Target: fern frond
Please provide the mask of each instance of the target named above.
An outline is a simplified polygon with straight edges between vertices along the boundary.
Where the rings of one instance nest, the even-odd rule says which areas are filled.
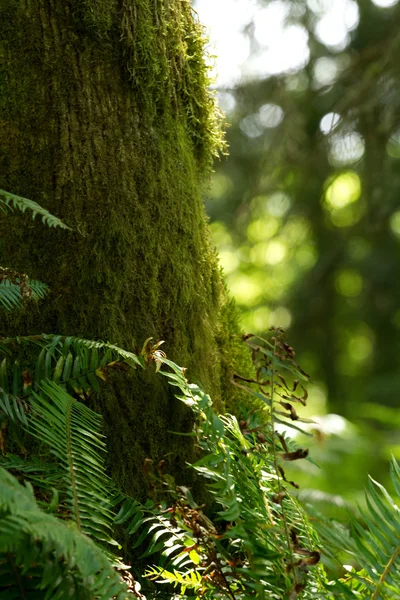
[[[14,310],[19,309],[23,306],[27,299],[27,296],[22,294],[20,284],[11,282],[4,278],[0,283],[0,306],[10,312]],[[44,298],[50,288],[44,284],[35,280],[27,280],[25,287],[29,295],[29,299],[39,300]]]
[[[30,300],[38,300],[44,298],[49,289],[46,285],[38,281],[29,279],[27,275],[18,273],[12,270],[1,267],[0,270],[0,306],[9,312],[19,309]]]
[[[27,425],[27,420],[25,412],[26,405],[24,401],[21,397],[22,381],[22,372],[18,361],[15,361],[9,373],[7,358],[4,358],[0,365],[0,408],[7,417],[13,421],[19,421],[26,425]]]
[[[77,600],[87,600],[92,597],[98,600],[129,600],[127,587],[112,566],[104,552],[89,539],[75,528],[40,510],[36,503],[31,486],[24,487],[4,469],[0,467],[0,530],[0,595],[3,600],[21,598],[43,598],[43,600],[61,600],[72,597]]]
[[[23,297],[20,289],[20,285],[12,283],[6,279],[0,282],[0,305],[6,310],[10,312],[17,309],[21,308],[23,304]]]
[[[146,570],[145,575],[147,578],[154,580],[158,583],[164,584],[166,583],[171,585],[175,588],[180,586],[180,597],[184,596],[187,589],[198,591],[203,587],[201,574],[197,571],[191,571],[185,574],[183,574],[177,570],[169,571],[160,566],[155,566]]]
[[[132,368],[143,367],[142,363],[137,355],[112,344],[72,337],[43,334],[41,335],[12,338],[0,339],[0,354],[6,355],[0,366],[0,408],[11,420],[26,423],[25,411],[29,408],[32,391],[38,390],[43,380],[51,380],[65,388],[70,392],[82,397],[99,390],[99,379],[106,380],[112,370],[128,367]],[[10,358],[14,352],[18,353],[21,348],[30,346],[40,349],[37,358],[35,368],[30,371],[22,368],[18,361],[10,364]]]
[[[320,516],[316,522],[316,528],[328,551],[331,558],[336,558],[337,562],[341,564],[345,553],[357,568],[350,572],[343,581],[352,594],[345,596],[350,598],[367,597],[373,600],[400,600],[400,510],[383,486],[370,477],[366,490],[366,510],[360,508],[359,512],[362,519],[362,525],[354,516],[350,517],[350,531],[336,523],[328,521]],[[400,492],[400,468],[393,457],[391,464],[391,477],[396,491]],[[341,592],[337,582],[336,588]]]
[[[116,545],[111,536],[113,516],[109,506],[109,498],[107,491],[109,479],[105,473],[104,461],[102,457],[105,451],[105,444],[101,432],[101,417],[68,394],[58,385],[53,382],[43,382],[39,393],[33,392],[32,411],[29,420],[28,431],[43,442],[48,444],[62,467],[64,475],[64,483],[70,511],[78,529],[97,540]]]
[[[143,363],[138,356],[134,353],[126,350],[108,342],[89,340],[72,336],[67,338],[62,338],[59,340],[64,342],[64,348],[69,342],[77,352],[81,348],[101,350],[100,351],[104,353],[107,351],[111,352],[113,356],[122,359],[130,366],[134,368],[139,367],[143,368]],[[47,334],[43,337],[54,346],[57,336]]]
[[[317,572],[311,572],[320,557],[316,549],[318,541],[300,506],[288,495],[280,494],[273,456],[265,441],[273,435],[269,422],[254,428],[255,433],[245,434],[235,417],[231,415],[218,415],[214,412],[210,398],[197,386],[186,381],[185,371],[156,350],[155,357],[160,371],[178,391],[177,397],[194,411],[197,417],[195,432],[204,456],[192,466],[205,479],[218,511],[217,523],[210,522],[193,500],[187,497],[185,488],[181,488],[184,497],[178,500],[172,511],[172,519],[167,511],[147,519],[140,516],[134,519],[136,532],[143,523],[152,542],[144,556],[155,551],[161,551],[165,561],[151,572],[151,577],[167,573],[163,581],[184,586],[184,582],[194,574],[201,575],[201,597],[206,598],[292,598],[327,598],[324,591],[321,595]],[[206,565],[215,564],[211,571],[214,578],[209,577]],[[145,530],[139,538],[141,544],[147,535]],[[194,552],[201,564],[196,564]],[[290,539],[285,535],[290,531]]]
[[[11,472],[18,477],[23,476],[25,481],[27,480],[33,483],[37,487],[43,488],[49,492],[61,487],[63,475],[56,464],[43,461],[35,457],[23,458],[13,454],[8,454],[4,455],[0,454],[0,466]]]
[[[45,284],[37,280],[33,280],[29,279],[28,282],[32,295],[31,297],[35,300],[39,300],[44,298],[47,294],[49,291],[49,287]]]
[[[28,210],[32,212],[32,218],[34,219],[38,215],[42,218],[42,222],[49,227],[59,227],[65,229],[71,229],[58,218],[53,215],[37,203],[33,201],[0,189],[0,206],[5,211],[15,208],[23,213]]]

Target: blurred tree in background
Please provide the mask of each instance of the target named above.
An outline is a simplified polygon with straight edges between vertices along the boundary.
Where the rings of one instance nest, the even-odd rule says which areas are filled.
[[[229,286],[242,311],[245,330],[260,333],[273,324],[284,327],[303,367],[310,372],[315,383],[311,390],[314,413],[338,413],[356,424],[357,430],[345,425],[344,419],[331,415],[321,420],[317,438],[319,460],[327,454],[334,467],[324,474],[327,491],[345,492],[362,487],[368,470],[376,475],[391,452],[400,457],[399,414],[397,408],[400,397],[400,283],[399,279],[400,237],[400,7],[395,0],[341,0],[344,34],[335,38],[334,22],[329,20],[332,3],[322,0],[260,0],[262,18],[267,20],[279,11],[287,26],[304,37],[306,49],[300,67],[264,77],[242,79],[237,85],[218,90],[229,124],[230,157],[217,170],[206,198],[214,235]],[[257,21],[242,24],[250,43],[252,59],[261,61],[269,40],[261,40]],[[341,435],[341,443],[334,453],[335,440],[324,446],[324,427]],[[345,454],[352,457],[348,463],[342,461]]]

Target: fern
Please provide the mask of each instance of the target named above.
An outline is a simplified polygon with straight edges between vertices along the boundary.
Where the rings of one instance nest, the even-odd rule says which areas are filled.
[[[18,477],[22,477],[26,480],[33,483],[36,488],[44,488],[44,490],[52,492],[56,489],[60,489],[62,485],[63,475],[57,464],[44,461],[35,457],[23,458],[13,454],[0,455],[0,466],[9,471],[11,471]]]
[[[1,340],[0,351],[3,356],[0,366],[0,447],[4,454],[7,421],[12,420],[15,433],[19,424],[29,433],[50,447],[56,460],[54,465],[34,457],[26,459],[13,455],[0,455],[0,463],[26,481],[28,487],[24,488],[0,466],[0,594],[3,599],[27,598],[62,599],[67,598],[107,600],[127,598],[128,588],[112,566],[123,566],[110,552],[98,548],[86,535],[98,542],[116,545],[112,537],[111,486],[104,469],[105,444],[100,433],[102,418],[67,393],[66,388],[82,398],[99,388],[97,378],[106,379],[109,370],[123,362],[135,367],[142,364],[135,355],[111,345],[72,338],[43,335]],[[0,306],[9,311],[19,309],[30,300],[42,299],[48,291],[47,286],[13,270],[0,267]],[[34,219],[38,214],[48,227],[70,228],[33,201],[0,190],[0,207],[6,212],[14,207],[22,212],[30,210]],[[21,350],[33,345],[39,350],[35,368],[29,358],[24,366],[13,357],[14,351],[21,358]],[[38,509],[31,484],[31,480],[46,512],[56,512],[62,519],[69,518],[69,526]],[[131,579],[130,589],[138,597],[142,597]],[[50,490],[53,498],[48,504]]]
[[[35,280],[30,280],[27,276],[14,273],[8,269],[0,269],[0,306],[9,312],[19,309],[29,300],[36,300],[43,299],[48,292],[48,287],[44,284]],[[9,279],[11,275],[12,280]]]
[[[12,311],[21,307],[23,303],[23,299],[20,288],[19,284],[15,284],[10,282],[10,281],[6,279],[0,282],[0,305],[8,311]]]
[[[140,353],[130,352],[105,342],[46,334],[0,340],[0,404],[2,428],[9,419],[50,447],[56,462],[49,463],[36,458],[22,459],[14,455],[0,456],[0,464],[33,484],[46,513],[40,510],[29,484],[24,488],[0,466],[0,529],[0,594],[5,600],[17,597],[127,599],[128,588],[112,567],[118,560],[90,540],[113,545],[112,525],[125,525],[128,534],[136,537],[131,547],[147,546],[142,559],[160,553],[159,565],[147,568],[146,576],[157,583],[168,584],[179,594],[166,594],[170,598],[193,596],[207,600],[222,598],[233,600],[263,599],[310,600],[335,597],[380,600],[400,600],[400,575],[399,510],[383,487],[371,480],[366,493],[367,511],[360,510],[363,526],[352,515],[350,531],[319,518],[315,529],[299,502],[288,489],[296,484],[286,479],[283,462],[306,458],[309,450],[297,447],[291,439],[276,432],[276,424],[302,431],[298,424],[308,420],[300,418],[294,406],[306,403],[307,393],[299,381],[308,377],[294,361],[294,351],[284,342],[282,330],[275,330],[271,339],[246,336],[256,370],[254,380],[234,374],[233,383],[253,396],[253,406],[240,421],[233,415],[216,415],[210,397],[197,385],[187,382],[185,370],[166,358],[158,343],[146,340]],[[191,408],[196,417],[194,431],[202,456],[192,467],[206,482],[215,506],[214,520],[209,520],[186,487],[176,486],[159,470],[153,477],[159,495],[167,492],[171,505],[125,499],[115,519],[112,509],[123,497],[118,490],[112,499],[113,485],[104,472],[105,443],[101,431],[101,417],[80,402],[99,390],[99,379],[106,380],[112,370],[147,366],[152,362],[178,391],[177,398]],[[19,309],[30,300],[41,300],[49,290],[46,285],[8,269],[0,268],[0,307],[7,311]],[[62,221],[32,201],[0,189],[0,209],[30,211],[34,219],[38,214],[47,226],[69,229]],[[357,567],[343,579],[328,583],[319,561],[321,540],[324,544],[324,562],[329,565],[347,552]],[[36,348],[36,365],[20,364],[21,349]],[[392,480],[400,496],[400,469],[393,459]],[[48,513],[52,511],[69,520],[68,526]],[[4,451],[4,430],[0,430],[0,444]],[[143,598],[134,584],[134,596]]]
[[[86,340],[81,338],[44,334],[34,336],[0,339],[0,355],[5,356],[0,365],[0,408],[10,420],[26,423],[26,412],[29,408],[32,392],[38,390],[43,380],[51,380],[60,385],[70,392],[83,398],[99,390],[99,379],[106,380],[110,372],[118,369],[143,367],[143,361],[135,354],[108,343],[97,341]],[[39,350],[34,369],[28,369],[21,365],[19,360],[11,361],[11,357],[15,353],[19,354],[22,348],[27,350],[33,348]]]
[[[286,492],[277,472],[277,460],[272,451],[273,425],[262,408],[249,414],[247,420],[239,422],[233,415],[219,416],[214,412],[210,398],[198,386],[187,381],[184,370],[165,358],[164,354],[156,349],[154,356],[161,373],[179,390],[177,397],[193,410],[197,417],[195,433],[204,456],[192,466],[206,480],[217,510],[216,521],[209,521],[186,488],[170,489],[169,482],[160,475],[159,485],[168,487],[168,492],[176,497],[175,503],[169,509],[164,505],[158,513],[154,507],[147,510],[137,504],[126,505],[119,517],[119,523],[131,520],[127,531],[136,532],[143,526],[143,531],[134,545],[141,544],[147,537],[150,541],[143,558],[161,551],[161,563],[149,570],[146,575],[159,582],[180,586],[180,595],[184,598],[185,590],[190,588],[203,598],[233,598],[237,599],[258,598],[326,598],[325,592],[319,592],[324,575],[320,566],[313,567],[319,561],[318,539],[300,505]],[[290,452],[289,441],[276,440],[281,454]]]
[[[304,389],[301,396],[295,394],[298,384],[291,390],[281,373],[285,370],[306,380],[306,374],[294,363],[292,349],[286,345],[279,331],[274,334],[273,344],[263,339],[265,346],[258,344],[252,346],[257,375],[257,399],[263,399],[271,412],[268,420],[262,407],[239,424],[235,417],[228,415],[218,417],[212,409],[209,398],[198,388],[183,382],[181,372],[179,384],[185,395],[181,399],[187,403],[188,395],[192,392],[192,401],[199,406],[202,419],[200,445],[207,452],[206,456],[192,466],[211,482],[210,488],[216,501],[223,508],[219,513],[220,519],[231,523],[223,538],[243,549],[248,557],[239,571],[246,585],[261,594],[267,590],[272,594],[289,594],[295,599],[310,584],[309,567],[318,562],[319,554],[315,548],[316,539],[299,506],[293,511],[294,500],[287,492],[282,480],[284,472],[278,461],[277,455],[290,459],[299,458],[307,454],[301,449],[290,447],[290,442],[274,432],[274,394],[279,393],[278,401],[285,409],[284,418],[292,420],[295,413],[288,400],[305,403],[306,395]],[[174,384],[178,384],[179,377],[175,369]]]
[[[0,350],[8,354],[0,370],[3,381],[20,379],[18,362],[9,373],[7,362],[15,349],[33,343],[40,351],[30,386],[28,431],[50,446],[59,466],[57,475],[47,463],[22,461],[16,457],[3,457],[0,463],[32,480],[37,488],[54,489],[61,494],[61,514],[71,516],[78,529],[97,540],[112,543],[112,498],[106,490],[112,485],[105,475],[103,460],[104,444],[100,434],[100,418],[66,391],[83,396],[95,388],[91,377],[107,378],[107,370],[121,364],[144,367],[153,359],[157,370],[178,390],[177,397],[194,411],[196,418],[194,432],[203,455],[192,467],[206,480],[216,508],[213,522],[207,518],[186,487],[173,487],[160,470],[154,475],[156,485],[174,499],[172,505],[149,502],[143,505],[132,499],[125,500],[114,523],[125,527],[134,538],[133,548],[147,546],[142,559],[161,553],[160,563],[147,569],[146,576],[158,585],[167,583],[176,591],[166,596],[184,598],[193,594],[206,600],[225,598],[240,600],[255,598],[315,600],[325,598],[371,598],[375,600],[400,599],[398,509],[382,486],[372,481],[367,486],[367,511],[360,510],[364,527],[352,516],[350,533],[339,525],[319,519],[315,531],[301,505],[290,492],[282,463],[307,456],[289,438],[275,432],[274,423],[282,417],[290,423],[294,414],[289,401],[304,404],[306,393],[298,394],[298,383],[286,381],[281,373],[285,347],[279,349],[277,340],[271,353],[252,341],[253,357],[258,364],[257,377],[254,381],[236,377],[234,381],[264,403],[248,412],[241,421],[231,415],[217,415],[207,394],[186,379],[185,370],[166,358],[158,345],[147,344],[139,356],[108,344],[73,338],[41,335],[0,341]],[[335,553],[348,552],[358,568],[342,579],[328,583],[322,567],[317,563],[322,542],[325,563],[335,560]],[[396,490],[400,494],[400,468],[393,460],[392,477]],[[81,591],[69,570],[65,579],[78,598]],[[18,411],[12,403],[20,398],[8,392],[9,412]],[[300,375],[288,351],[289,373]],[[25,585],[39,586],[39,580],[30,577]],[[39,560],[36,547],[32,555],[32,563]],[[18,563],[17,552],[11,552],[12,561]],[[12,391],[18,392],[21,381]],[[59,501],[56,492],[52,503]],[[48,564],[58,572],[49,558]]]
[[[43,299],[49,290],[47,285],[39,281],[29,279],[27,275],[16,272],[8,268],[0,267],[0,307],[9,312],[20,309],[30,300],[38,300]],[[58,227],[66,229],[71,229],[59,219],[35,202],[11,193],[4,190],[0,190],[0,207],[5,213],[15,208],[23,213],[28,210],[32,212],[33,219],[39,214],[42,218],[43,223],[50,227]]]
[[[18,397],[8,392],[7,388],[0,388],[0,408],[5,416],[9,418],[13,421],[19,421],[23,423],[23,424],[27,424],[27,420],[25,410],[24,402]],[[1,366],[0,371],[1,373]]]
[[[71,229],[58,218],[53,215],[48,211],[35,202],[4,190],[0,189],[0,207],[6,212],[14,208],[22,212],[31,211],[33,220],[38,215],[42,218],[42,222],[49,227],[59,227],[65,229]]]
[[[77,600],[88,600],[94,598],[98,600],[124,600],[128,598],[128,589],[118,573],[113,568],[106,555],[90,539],[83,535],[75,528],[40,510],[36,503],[31,486],[24,487],[4,469],[0,467],[0,529],[0,597],[5,600],[13,600],[17,598],[40,598],[44,600],[61,600],[72,597]]]
[[[150,579],[162,584],[166,583],[171,585],[175,588],[179,587],[180,592],[179,596],[183,597],[187,589],[193,590],[198,593],[203,587],[201,574],[197,571],[192,570],[184,574],[175,569],[172,572],[158,566],[147,569],[146,576]]]
[[[49,290],[47,285],[39,281],[29,279],[27,275],[16,272],[8,268],[0,267],[0,307],[9,312],[20,309],[29,300],[38,300],[43,299]],[[33,220],[39,214],[42,218],[43,223],[50,227],[58,227],[66,229],[71,229],[59,219],[35,202],[11,193],[4,190],[0,190],[0,207],[5,213],[15,208],[19,210],[23,213],[28,210],[32,211]]]
[[[341,565],[345,553],[356,567],[340,582],[336,582],[333,586],[333,591],[336,595],[345,594],[347,598],[369,598],[373,600],[398,600],[400,596],[400,510],[383,486],[370,477],[366,489],[366,510],[359,508],[362,524],[351,514],[350,519],[350,531],[337,523],[327,521],[319,515],[316,524],[316,528],[325,545],[326,555]],[[391,477],[396,493],[400,496],[400,468],[393,457],[391,464]]]
[[[109,505],[110,500],[107,494],[108,478],[105,473],[104,462],[101,457],[105,450],[105,445],[101,433],[101,417],[66,393],[61,387],[53,382],[42,383],[40,393],[33,392],[32,415],[29,420],[28,431],[33,435],[50,446],[52,452],[56,457],[64,474],[64,483],[70,511],[79,531],[83,532],[96,539],[116,545],[111,536],[111,526],[113,517]]]

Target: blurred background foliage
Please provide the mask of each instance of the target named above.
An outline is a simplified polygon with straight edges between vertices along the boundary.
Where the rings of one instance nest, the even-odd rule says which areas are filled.
[[[391,453],[400,460],[400,353],[400,6],[396,0],[258,0],[258,11],[243,15],[240,31],[247,44],[248,56],[241,69],[242,76],[230,81],[216,80],[219,100],[228,120],[229,157],[218,165],[205,199],[214,238],[229,287],[242,312],[244,330],[260,334],[273,325],[284,327],[300,365],[311,375],[309,416],[315,419],[311,456],[324,468],[320,469],[310,462],[293,476],[300,482],[302,496],[325,502],[329,493],[336,517],[347,500],[361,500],[367,472],[388,486],[388,463]],[[263,70],[262,63],[271,59],[268,30],[272,36],[275,20],[281,28],[281,44],[286,44],[289,52],[299,48],[294,59],[286,60],[286,49],[283,45],[277,67]],[[202,11],[206,6],[199,0],[195,5],[203,22]]]

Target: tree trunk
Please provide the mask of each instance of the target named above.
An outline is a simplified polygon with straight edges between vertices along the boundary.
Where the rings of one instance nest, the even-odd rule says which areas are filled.
[[[201,27],[195,22],[188,0],[0,0],[0,188],[37,201],[66,222],[73,231],[55,231],[17,216],[1,217],[1,263],[50,284],[52,296],[33,311],[2,321],[2,335],[50,332],[107,340],[130,349],[150,336],[166,340],[165,350],[170,358],[186,367],[220,402],[230,367],[224,357],[240,356],[235,336],[237,325],[225,294],[218,265],[210,240],[201,197],[201,186],[221,139],[218,115],[208,93]],[[183,439],[166,433],[168,429],[179,430],[190,422],[186,413],[152,374],[144,374],[108,392],[101,398],[101,412],[106,416],[111,472],[126,489],[137,494],[144,483],[141,466],[146,455],[159,460],[167,454],[172,469],[185,463]]]

